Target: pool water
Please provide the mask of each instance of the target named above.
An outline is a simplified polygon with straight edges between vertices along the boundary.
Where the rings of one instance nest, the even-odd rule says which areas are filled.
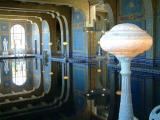
[[[52,61],[52,59],[45,60],[37,58],[27,58],[23,59],[5,59],[0,61],[0,120],[6,119],[35,120],[107,120],[117,120],[118,116],[120,97],[121,94],[120,89],[120,80],[119,71],[117,71],[117,77],[113,77],[109,68],[106,62],[107,61],[99,60],[92,62],[87,63],[85,62],[81,63],[77,62],[64,62]],[[144,109],[151,111],[151,107],[150,102],[156,101],[160,100],[158,91],[151,90],[149,94],[148,91],[152,89],[149,86],[140,93],[142,100],[139,102],[145,102],[140,106],[136,106],[140,104],[134,99],[139,97],[139,93],[137,93],[135,93],[137,88],[137,92],[140,86],[144,88],[144,84],[138,84],[140,83],[145,83],[141,81],[139,82],[132,82],[132,86],[138,86],[133,88],[133,103],[134,113],[137,118],[144,120],[148,118],[149,112],[144,114],[141,110]],[[152,98],[147,98],[150,94]],[[157,101],[154,105],[158,105]],[[160,87],[156,86],[158,90]],[[156,83],[156,80],[153,82]]]

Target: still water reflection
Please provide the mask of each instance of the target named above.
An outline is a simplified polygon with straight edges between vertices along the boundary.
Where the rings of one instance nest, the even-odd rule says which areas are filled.
[[[31,58],[25,59],[5,59],[0,62],[0,119],[17,119],[17,118],[25,120],[89,120],[116,120],[118,115],[120,95],[120,84],[119,77],[112,79],[107,79],[114,77],[110,73],[105,62],[100,60],[96,62],[92,63],[75,63],[55,62],[50,60],[44,61],[46,60]],[[135,107],[135,111],[136,117],[140,118],[140,115],[146,116],[146,119],[150,114],[139,114],[140,111]],[[119,91],[119,94],[116,92]]]

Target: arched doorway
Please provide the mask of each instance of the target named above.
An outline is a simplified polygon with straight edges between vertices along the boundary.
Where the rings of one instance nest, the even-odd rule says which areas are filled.
[[[102,50],[99,44],[99,41],[102,35],[107,31],[111,29],[111,27],[115,26],[114,25],[114,21],[113,14],[111,6],[107,3],[102,3],[100,2],[99,4],[95,5],[96,11],[96,19],[95,23],[96,35],[96,44],[97,42],[96,49],[96,55],[101,55],[105,53],[103,52],[102,51]]]
[[[40,35],[38,26],[35,22],[32,26],[32,49],[34,54],[40,54]]]
[[[42,44],[43,42],[42,46],[42,50],[46,52],[47,52],[48,55],[51,56],[51,52],[50,43],[50,31],[48,22],[45,20],[43,20],[42,23]]]
[[[19,24],[16,24],[12,26],[10,32],[11,30],[11,48],[14,52],[14,54],[18,54],[26,52],[25,51],[25,30],[23,26]]]

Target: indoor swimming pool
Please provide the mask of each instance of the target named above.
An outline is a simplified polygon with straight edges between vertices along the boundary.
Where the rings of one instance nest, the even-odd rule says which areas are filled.
[[[27,58],[21,58],[19,59],[1,59],[0,64],[0,119],[3,120],[9,119],[34,120],[101,120],[116,120],[118,116],[120,97],[121,93],[120,88],[121,84],[119,75],[114,76],[114,72],[119,73],[119,69],[112,67],[103,60],[99,60],[92,62],[65,62],[51,61],[54,59]],[[155,106],[159,104],[160,98],[160,94],[156,90],[160,90],[159,83],[153,74],[146,79],[144,73],[142,74],[138,72],[132,72],[137,77],[132,80],[132,87],[134,115],[139,118],[146,118],[149,116],[151,109],[151,102]],[[152,83],[156,86],[153,88]],[[120,65],[116,65],[117,68]]]

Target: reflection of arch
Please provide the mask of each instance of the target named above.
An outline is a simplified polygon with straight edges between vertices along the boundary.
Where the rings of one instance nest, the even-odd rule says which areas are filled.
[[[40,34],[38,25],[35,23],[33,24],[32,25],[32,46],[33,50],[35,53],[36,54],[40,54]]]
[[[46,64],[43,69],[44,71],[43,77],[44,76],[43,78],[44,86],[44,91],[45,93],[49,93],[49,92],[51,88],[51,61],[48,61],[47,66]]]
[[[20,86],[24,85],[26,83],[27,79],[27,72],[26,65],[26,61],[20,60],[16,61],[18,60],[16,60],[12,62],[13,66],[12,64],[12,80],[15,85]]]
[[[43,20],[42,23],[42,39],[43,47],[42,45],[43,50],[47,51],[50,56],[51,56],[51,52],[50,43],[50,31],[48,22],[45,20]]]
[[[40,102],[42,103],[35,105],[37,106],[30,104],[26,104],[29,106],[26,108],[27,107],[23,108],[19,108],[18,111],[26,110],[25,111],[27,110],[25,109],[30,110],[35,110],[43,108],[43,109],[45,108],[49,109],[56,108],[60,107],[62,105],[68,100],[70,92],[70,80],[67,80],[67,81],[63,79],[62,79],[64,82],[65,83],[64,86],[61,86],[65,88],[64,90],[65,92],[64,91],[62,96],[61,94],[58,98],[55,98],[55,100],[50,102]],[[8,103],[12,103],[26,101],[32,100],[36,100],[41,98],[44,97],[44,94],[40,95],[42,96],[34,96],[34,95],[30,98],[25,98],[21,97],[20,99],[11,101],[10,99],[9,102],[8,101],[3,103],[0,103],[0,105],[3,104],[1,105]],[[64,68],[64,65],[62,69],[66,69],[68,71],[66,72],[68,77],[70,78],[69,73],[69,63],[65,63],[65,67]],[[13,112],[18,112],[14,110]],[[66,66],[68,68],[65,68]],[[61,92],[62,94],[62,91]]]
[[[34,61],[33,66],[33,79],[34,81],[33,80],[34,86],[37,90],[40,86],[41,82],[41,63],[40,59],[34,59],[33,63]]]

